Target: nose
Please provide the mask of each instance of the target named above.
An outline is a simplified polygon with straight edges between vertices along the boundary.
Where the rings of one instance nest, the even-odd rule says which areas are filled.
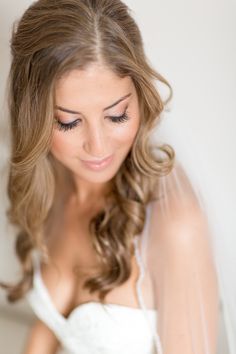
[[[106,135],[103,127],[96,125],[94,128],[90,127],[87,132],[85,141],[84,142],[84,149],[88,155],[95,159],[99,159],[107,157],[109,155],[109,151],[106,148],[107,141],[106,140]]]

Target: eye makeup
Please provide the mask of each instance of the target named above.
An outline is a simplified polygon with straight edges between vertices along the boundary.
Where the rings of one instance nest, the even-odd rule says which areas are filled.
[[[73,129],[79,125],[81,120],[82,119],[77,119],[73,121],[68,123],[64,123],[59,120],[59,119],[55,117],[54,119],[57,126],[60,131],[67,131]],[[126,122],[129,118],[128,114],[127,113],[127,106],[123,114],[119,116],[110,116],[106,117],[108,118],[114,123],[121,123]]]

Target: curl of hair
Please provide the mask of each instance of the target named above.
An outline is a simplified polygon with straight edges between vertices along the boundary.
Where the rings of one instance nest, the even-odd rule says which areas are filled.
[[[127,6],[119,0],[39,0],[29,7],[13,30],[11,45],[12,60],[9,78],[9,106],[11,122],[12,145],[8,189],[10,204],[7,214],[10,222],[16,225],[19,229],[16,241],[16,253],[22,266],[23,277],[17,285],[0,284],[8,290],[8,300],[13,302],[22,297],[32,286],[33,268],[31,253],[34,249],[40,249],[45,257],[50,259],[45,237],[45,225],[49,223],[56,198],[57,166],[50,153],[50,145],[53,129],[54,94],[57,80],[72,69],[82,69],[94,62],[102,62],[120,77],[130,76],[134,83],[138,96],[141,119],[141,124],[130,151],[113,180],[113,187],[104,209],[91,219],[90,226],[94,248],[101,262],[101,268],[97,275],[86,280],[83,285],[92,292],[97,291],[102,302],[109,291],[129,278],[131,274],[131,256],[134,252],[132,241],[134,236],[142,232],[146,218],[145,208],[148,202],[154,198],[160,176],[168,174],[173,167],[175,155],[174,149],[170,145],[152,146],[149,142],[149,136],[152,130],[160,121],[160,116],[166,104],[172,97],[172,88],[165,78],[152,68],[145,55],[140,31]],[[164,102],[153,83],[156,79],[170,88],[170,96]],[[167,158],[160,158],[154,153],[154,148],[164,153]]]

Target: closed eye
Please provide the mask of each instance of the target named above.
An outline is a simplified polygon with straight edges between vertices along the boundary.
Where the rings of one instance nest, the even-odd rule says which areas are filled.
[[[81,120],[82,119],[77,119],[71,122],[67,123],[63,123],[56,118],[55,117],[55,121],[57,125],[59,130],[66,131],[73,129],[79,125]],[[130,118],[129,117],[127,114],[127,107],[125,111],[122,115],[118,116],[110,116],[106,117],[109,118],[112,122],[117,123],[121,123],[126,121]]]
[[[127,108],[124,113],[122,115],[118,116],[109,116],[109,118],[110,118],[112,122],[116,122],[117,123],[126,121],[130,118],[129,117],[127,114]]]
[[[76,127],[79,123],[79,119],[76,119],[75,121],[68,123],[63,123],[57,119],[55,117],[55,123],[56,123],[59,130],[66,131],[70,130]]]

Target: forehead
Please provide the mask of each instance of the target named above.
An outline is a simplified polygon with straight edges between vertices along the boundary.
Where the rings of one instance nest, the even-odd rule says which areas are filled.
[[[105,105],[118,97],[124,96],[126,93],[134,91],[134,85],[130,76],[128,76],[121,78],[111,70],[108,68],[98,64],[93,64],[84,69],[85,70],[77,69],[71,70],[58,80],[55,92],[56,103],[60,104],[64,103],[68,105],[74,105],[75,101],[79,105],[95,103]]]

